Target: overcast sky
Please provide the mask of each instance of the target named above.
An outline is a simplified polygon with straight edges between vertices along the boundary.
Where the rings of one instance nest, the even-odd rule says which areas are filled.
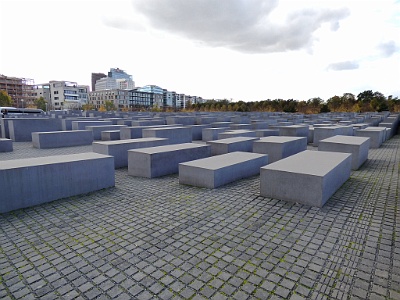
[[[327,98],[349,92],[356,95],[365,90],[379,91],[387,96],[391,95],[400,97],[400,0],[379,0],[373,1],[351,0],[318,0],[312,1],[290,0],[116,0],[98,1],[92,0],[44,1],[0,0],[1,23],[0,34],[0,74],[34,79],[36,84],[47,82],[51,80],[65,80],[90,85],[92,72],[106,73],[113,67],[122,69],[133,76],[136,86],[152,84],[180,93],[218,99],[224,98],[236,100],[253,101],[275,98],[305,100],[315,97]]]

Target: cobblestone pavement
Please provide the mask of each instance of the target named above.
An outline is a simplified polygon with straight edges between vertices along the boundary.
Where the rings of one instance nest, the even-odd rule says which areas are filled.
[[[370,150],[369,159],[335,194],[322,209],[284,202],[259,196],[259,175],[213,190],[179,185],[177,175],[163,177],[158,179],[147,179],[128,176],[127,168],[116,170],[116,187],[0,215],[0,299],[254,299],[400,299],[400,217],[398,193],[399,181],[400,137],[396,136],[379,148]],[[55,149],[33,149],[30,143],[14,143],[14,153],[0,153],[0,160],[91,151],[91,146]],[[1,191],[1,198],[6,197],[6,191]]]

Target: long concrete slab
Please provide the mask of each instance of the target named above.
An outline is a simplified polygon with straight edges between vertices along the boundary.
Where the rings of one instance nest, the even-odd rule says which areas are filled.
[[[52,148],[69,147],[85,145],[90,145],[93,141],[93,135],[91,131],[87,130],[76,130],[72,131],[65,131],[43,132],[32,132],[32,141],[33,147],[40,149]]]
[[[115,182],[114,159],[110,156],[90,152],[78,154],[51,156],[23,159],[2,161],[0,165],[0,189],[3,195],[0,199],[0,213],[6,212],[68,197],[86,193],[114,186]]]
[[[210,188],[215,188],[237,180],[259,174],[260,168],[268,163],[268,155],[244,152],[233,152],[226,154],[220,155],[179,164],[179,183],[194,186]]]

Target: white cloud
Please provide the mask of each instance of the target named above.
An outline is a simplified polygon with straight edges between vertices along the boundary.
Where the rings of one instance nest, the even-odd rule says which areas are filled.
[[[251,1],[241,0],[198,0],[176,1],[171,5],[171,1],[159,0],[136,0],[132,2],[136,10],[147,18],[151,25],[158,30],[182,36],[188,39],[202,42],[212,47],[222,47],[246,53],[262,53],[277,52],[302,49],[311,46],[314,40],[313,33],[325,23],[329,23],[334,31],[338,29],[340,20],[347,17],[349,13],[347,9],[301,9],[286,15],[286,21],[282,24],[274,23],[268,17],[278,5],[278,0],[255,0]]]

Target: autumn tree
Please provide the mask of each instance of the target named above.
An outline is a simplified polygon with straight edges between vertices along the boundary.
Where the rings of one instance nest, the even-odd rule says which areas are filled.
[[[8,107],[12,106],[13,102],[12,98],[10,97],[6,91],[0,90],[0,106],[8,106]]]
[[[43,97],[39,97],[41,98],[36,99],[34,102],[36,106],[36,108],[41,109],[45,111],[47,110],[47,106],[46,105],[47,103]]]
[[[116,108],[113,101],[107,100],[104,102],[104,106],[107,112],[108,111],[112,111],[116,110]]]

